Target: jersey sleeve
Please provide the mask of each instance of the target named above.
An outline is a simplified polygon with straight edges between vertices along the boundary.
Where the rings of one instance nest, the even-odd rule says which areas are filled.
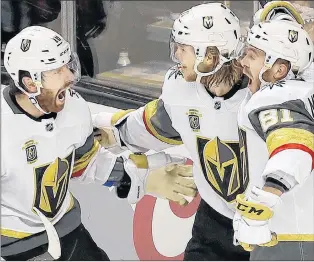
[[[71,178],[79,181],[83,183],[97,183],[103,185],[112,174],[119,173],[124,174],[123,162],[122,158],[115,155],[101,147],[98,141],[94,137],[93,131],[93,127],[91,115],[87,102],[82,98],[78,95],[77,107],[80,111],[80,126],[79,124],[77,132],[81,132],[81,140],[76,146],[74,160],[74,164]]]
[[[177,145],[182,145],[182,140],[180,135],[172,125],[171,104],[173,92],[168,92],[178,85],[177,81],[181,76],[180,71],[175,67],[169,69],[165,76],[161,95],[159,98],[148,103],[146,105],[131,113],[123,123],[119,127],[118,125],[120,135],[122,140],[130,150],[144,152],[150,149],[158,151]]]
[[[109,126],[115,126],[114,130],[118,129],[117,134],[115,134],[116,138],[120,140],[121,144],[126,146],[130,150],[134,152],[145,152],[151,150],[159,151],[173,146],[182,144],[182,140],[180,135],[172,125],[171,106],[171,94],[168,92],[164,92],[179,83],[175,80],[180,76],[178,69],[172,68],[166,73],[162,89],[162,93],[159,98],[148,103],[144,106],[136,110],[123,110],[113,113],[115,114],[103,112],[93,115],[93,122],[94,126],[99,128]]]
[[[250,122],[257,133],[266,143],[269,155],[269,159],[264,170],[263,177],[266,178],[270,176],[283,182],[287,188],[292,188],[295,184],[303,184],[314,168],[314,120],[308,111],[304,102],[300,99],[296,99],[279,104],[269,105],[255,109],[249,113]]]
[[[87,138],[84,144],[80,147],[76,149],[75,156],[74,166],[72,174],[72,177],[77,177],[81,176],[84,171],[85,171],[87,167],[94,157],[98,154],[100,147],[100,145],[97,140],[94,139],[94,136],[92,132]]]
[[[118,126],[121,139],[131,150],[134,149],[144,152],[151,149],[159,151],[172,146],[183,144],[180,135],[173,127],[170,115],[162,99],[156,99],[135,111],[130,114],[126,120],[119,126]]]

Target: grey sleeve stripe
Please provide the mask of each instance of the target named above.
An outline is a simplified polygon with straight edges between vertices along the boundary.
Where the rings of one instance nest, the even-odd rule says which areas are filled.
[[[9,237],[1,236],[1,256],[3,257],[12,255],[24,252],[37,247],[44,244],[48,243],[48,238],[45,230],[44,232],[31,236],[22,239],[18,239]],[[60,238],[68,234],[78,227],[81,223],[81,213],[80,206],[77,200],[73,197],[74,202],[74,206],[69,212],[65,214],[61,220],[54,225],[59,237]]]
[[[153,126],[158,134],[166,138],[172,139],[175,140],[180,141],[182,140],[179,133],[173,128],[171,119],[170,118],[164,106],[164,104],[163,100],[159,99],[158,104],[157,102],[156,114],[151,117],[150,121]]]
[[[77,149],[76,148],[75,155],[75,160],[76,160],[80,159],[83,155],[90,151],[94,144],[94,133],[92,132],[88,138],[86,140],[84,145]]]
[[[303,100],[292,100],[281,104],[271,105],[263,107],[256,109],[249,113],[249,119],[253,127],[259,136],[266,142],[267,135],[271,132],[279,128],[296,128],[306,130],[310,132],[314,133],[314,121],[312,117],[306,109]],[[270,109],[286,109],[290,110],[293,121],[289,122],[279,122],[275,124],[268,129],[266,133],[264,133],[259,120],[259,113]]]

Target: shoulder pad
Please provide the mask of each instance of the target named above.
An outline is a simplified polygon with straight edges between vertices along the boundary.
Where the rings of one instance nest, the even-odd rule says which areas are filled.
[[[67,114],[71,115],[73,118],[78,120],[78,122],[84,122],[84,124],[86,120],[91,118],[91,115],[90,110],[88,104],[85,100],[79,93],[72,89],[69,89],[67,95],[67,101],[66,101],[64,109],[60,112],[61,114],[67,112]]]
[[[311,93],[313,93],[313,83],[295,80],[290,80],[281,82],[276,85],[272,87],[269,86],[259,91],[253,95],[249,101],[246,106],[246,110],[249,112],[258,108],[271,105],[275,105],[284,103],[293,100],[302,100],[307,97]]]
[[[196,82],[188,82],[184,79],[182,74],[176,65],[168,70],[165,76],[164,81],[162,88],[162,98],[165,102],[166,104],[169,99],[172,101],[177,101],[177,99],[181,100],[183,94],[187,95],[191,92],[189,92],[192,88],[196,86]],[[179,96],[177,95],[180,94]]]

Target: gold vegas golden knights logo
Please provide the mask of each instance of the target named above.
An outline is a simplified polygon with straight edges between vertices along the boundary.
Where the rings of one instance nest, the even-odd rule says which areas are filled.
[[[57,158],[54,162],[45,165],[40,167],[35,168],[35,190],[36,190],[34,202],[34,206],[42,212],[45,216],[49,218],[53,218],[57,214],[61,207],[66,196],[67,191],[71,173],[70,174],[72,159],[72,152],[69,156],[64,159]]]
[[[228,202],[233,202],[238,194],[244,193],[249,181],[247,159],[242,163],[240,155],[247,157],[245,143],[240,140],[240,147],[238,142],[230,141],[222,141],[217,137],[211,140],[203,137],[197,137],[198,150],[203,173],[207,181],[214,191],[225,200]]]
[[[288,37],[288,38],[291,43],[297,42],[295,41],[298,41],[298,31],[293,30],[289,30]]]
[[[203,26],[207,29],[208,29],[212,28],[213,24],[213,17],[211,16],[204,16],[203,19]]]

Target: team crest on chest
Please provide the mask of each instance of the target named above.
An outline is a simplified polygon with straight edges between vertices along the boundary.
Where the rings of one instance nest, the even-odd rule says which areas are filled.
[[[71,174],[71,170],[73,159],[73,151],[70,155],[65,158],[57,158],[52,162],[34,168],[35,184],[35,189],[34,206],[43,213],[46,217],[51,218],[55,217],[58,213],[63,204],[67,194],[68,190],[68,185],[70,180]]]
[[[194,109],[189,109],[189,110],[186,114],[188,115],[190,127],[191,127],[192,131],[197,132],[201,131],[200,130],[200,117],[202,117],[198,110]]]
[[[239,142],[235,141],[223,141],[216,137],[214,139],[210,139],[203,137],[197,137],[197,144],[200,162],[205,179],[214,191],[228,203],[235,201],[236,196],[244,192],[247,186],[249,181],[246,170],[243,172],[240,157],[240,151]]]
[[[25,150],[26,155],[26,159],[28,164],[32,164],[36,162],[38,158],[36,144],[37,146],[37,142],[34,141],[34,140],[30,140],[26,142],[22,148],[24,150]]]

